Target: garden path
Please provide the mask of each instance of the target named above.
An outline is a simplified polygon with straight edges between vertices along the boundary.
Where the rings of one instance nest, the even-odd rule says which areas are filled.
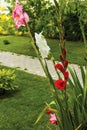
[[[33,58],[30,56],[21,55],[14,53],[1,51],[0,54],[0,64],[6,66],[15,68],[16,66],[18,70],[19,69],[26,71],[26,72],[42,76],[46,77],[45,76],[45,74],[39,61],[37,58]],[[51,75],[53,78],[54,79],[58,79],[58,77],[55,71],[53,64],[50,60],[47,60],[47,64],[49,67],[49,71]],[[74,67],[77,73],[78,77],[79,78],[81,83],[82,83],[81,73],[78,65],[73,64],[69,64],[69,66]]]

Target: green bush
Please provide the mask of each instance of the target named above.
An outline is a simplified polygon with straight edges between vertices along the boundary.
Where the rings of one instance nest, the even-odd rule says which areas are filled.
[[[56,14],[55,16],[56,11],[55,7],[51,2],[50,4],[49,0],[45,1],[46,0],[29,0],[24,3],[20,1],[23,4],[24,10],[25,11],[29,14],[30,20],[29,25],[32,33],[34,36],[35,31],[36,32],[38,33],[43,32],[44,36],[48,38],[56,38],[60,37],[58,35],[59,31],[57,21]],[[24,27],[21,28],[21,29],[23,32],[26,31]],[[27,2],[27,5],[26,3]]]
[[[16,74],[15,76],[15,71],[10,69],[1,69],[0,72],[0,90],[6,90],[7,92],[7,90],[11,91],[16,89],[16,86],[14,85],[13,84],[14,79],[15,81]]]
[[[24,3],[22,3],[24,6],[24,10],[29,14],[30,20],[29,24],[32,34],[35,32],[41,33],[40,32],[42,31],[45,37],[50,38],[59,38],[59,33],[58,22],[58,18],[56,16],[56,11],[55,6],[48,1],[43,0],[39,1],[41,0],[29,0],[28,2],[28,0]],[[82,40],[82,37],[81,30],[79,25],[78,14],[79,16],[78,11],[80,12],[79,10],[78,10],[76,1],[69,1],[68,5],[66,5],[66,2],[62,2],[61,5],[62,3],[62,9],[61,7],[63,16],[62,18],[64,30],[65,35],[65,39],[68,40],[76,41],[77,40]],[[83,12],[85,15],[86,10],[84,13],[84,11],[87,7],[85,2],[80,2],[80,7],[79,9],[83,11],[80,11]],[[85,27],[86,28],[87,28],[85,23],[83,21],[83,23]],[[87,18],[87,17],[85,17],[85,21]],[[87,31],[84,32],[87,34]],[[26,3],[27,1],[27,5]],[[83,14],[82,16],[84,16]]]
[[[75,41],[83,39],[82,38],[81,30],[80,29],[78,17],[75,13],[70,13],[72,14],[67,14],[67,15],[64,21],[63,22],[64,27],[65,37],[66,40],[69,40],[72,41],[70,40]]]
[[[11,43],[7,40],[3,40],[3,42],[6,46],[7,45]]]
[[[30,20],[29,25],[33,36],[36,31],[38,33],[43,32],[43,35],[48,38],[59,38],[58,17],[57,19],[56,14],[56,12],[55,5],[54,5],[48,0],[30,0],[22,1],[20,0],[20,2],[23,6],[25,11],[29,14]],[[78,1],[74,0],[69,0],[67,5],[65,4],[67,3],[61,0],[62,9],[61,10],[63,15],[62,20],[64,29],[65,37],[66,40],[70,40],[74,41],[78,40],[82,40],[82,36],[81,31],[79,24],[78,16],[80,16],[82,18],[82,22],[85,30],[86,38],[87,36],[87,5],[87,1],[79,1],[79,9],[78,6]],[[9,24],[10,24],[8,30],[9,30],[9,34],[17,34],[18,36],[18,32],[22,31],[20,35],[26,34],[27,29],[24,27],[19,28],[17,33],[14,27],[11,27],[12,24],[13,26],[13,21],[11,20]],[[3,23],[3,28],[7,28],[6,21],[4,25]],[[9,15],[13,15],[12,14],[13,7],[10,8],[11,14]],[[14,7],[14,0],[11,1],[13,5]]]

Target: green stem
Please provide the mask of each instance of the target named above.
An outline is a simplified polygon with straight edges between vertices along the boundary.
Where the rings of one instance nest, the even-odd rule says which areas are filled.
[[[56,13],[57,13],[58,20],[57,18],[59,29],[59,33],[60,43],[61,51],[64,47],[65,49],[65,44],[64,35],[62,23],[62,19],[61,8],[57,1],[55,0],[54,1],[57,11]]]
[[[67,115],[69,115],[68,104],[67,96],[66,89],[65,87],[64,93],[65,97],[66,109]]]
[[[53,64],[55,70],[60,80],[61,79],[62,79],[61,75],[60,74],[55,67],[55,60],[53,56],[52,55],[51,53],[51,58],[50,58]]]

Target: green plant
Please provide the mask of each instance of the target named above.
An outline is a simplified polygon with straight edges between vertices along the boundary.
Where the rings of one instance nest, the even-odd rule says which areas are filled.
[[[7,40],[3,40],[3,42],[6,46],[7,45],[11,43]]]
[[[15,79],[16,75],[15,76],[15,71],[10,69],[1,69],[0,72],[0,89],[8,91],[6,90],[15,90],[16,88],[17,87],[13,85],[13,83]]]

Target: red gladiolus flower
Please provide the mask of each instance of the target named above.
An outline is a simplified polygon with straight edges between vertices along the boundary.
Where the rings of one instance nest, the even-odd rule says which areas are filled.
[[[58,88],[59,90],[63,90],[66,86],[66,81],[59,79],[60,80],[56,80],[54,83],[57,89]]]
[[[64,67],[68,68],[67,67],[69,62],[67,61],[69,60],[64,60]]]
[[[52,113],[50,108],[48,107],[46,110],[46,114],[51,114]]]
[[[64,69],[62,64],[56,64],[55,67],[56,68],[60,70],[62,72],[63,72],[63,68]]]
[[[57,119],[55,114],[50,114],[50,123],[53,124],[57,125],[58,124]]]
[[[64,78],[67,80],[69,76],[69,72],[67,71],[66,71],[62,74],[64,74]]]

